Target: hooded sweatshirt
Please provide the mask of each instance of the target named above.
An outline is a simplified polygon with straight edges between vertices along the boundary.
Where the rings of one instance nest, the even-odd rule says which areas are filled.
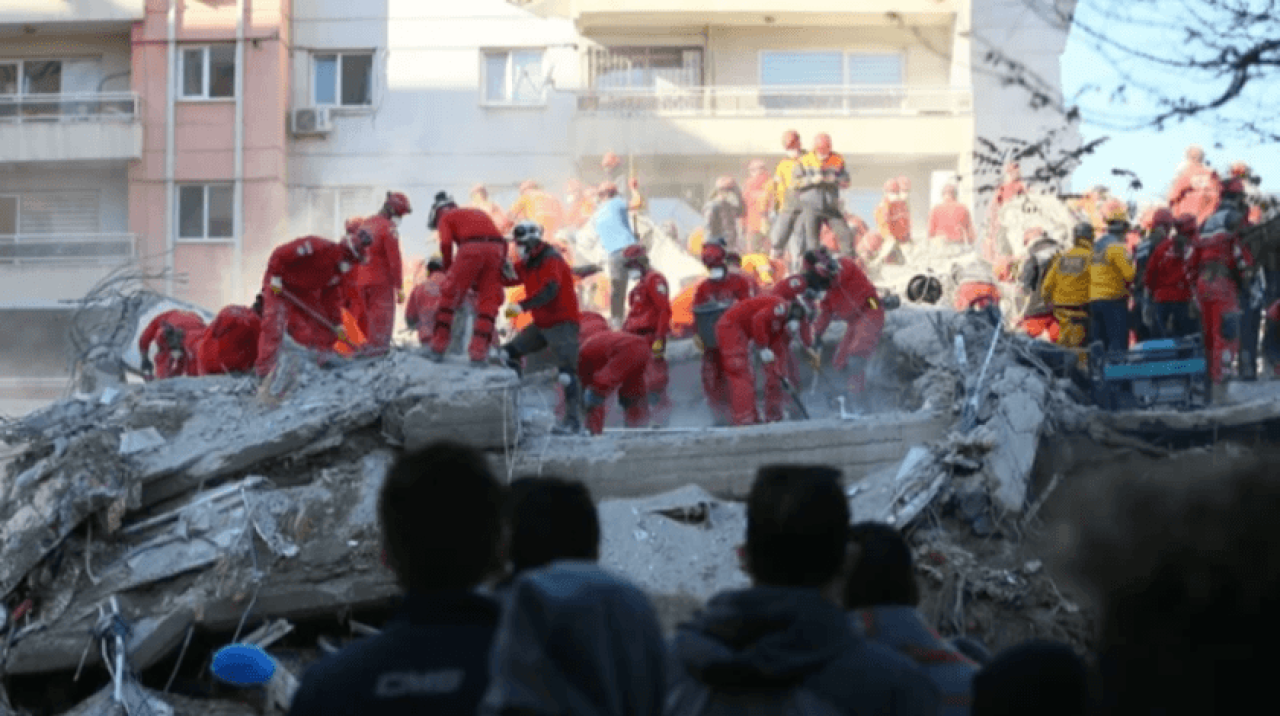
[[[681,626],[674,641],[676,665],[666,712],[666,716],[761,716],[777,714],[819,716],[828,714],[937,715],[940,702],[938,688],[907,658],[856,635],[843,612],[815,589],[760,586],[716,595],[690,623]]]
[[[491,656],[490,686],[477,713],[481,716],[499,716],[510,711],[551,716],[661,716],[666,676],[665,647],[656,615],[642,591],[591,563],[564,561],[520,575],[512,588]]]

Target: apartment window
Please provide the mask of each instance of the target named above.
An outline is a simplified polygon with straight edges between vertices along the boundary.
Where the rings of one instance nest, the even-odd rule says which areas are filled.
[[[178,195],[178,239],[191,241],[220,240],[232,239],[233,233],[233,193],[231,184],[180,185]]]
[[[760,55],[761,101],[767,109],[843,111],[893,108],[900,103],[903,72],[902,56],[898,53],[848,52],[832,51],[766,51]],[[884,85],[884,90],[866,89]]]
[[[599,90],[645,88],[653,88],[664,84],[680,87],[699,87],[702,83],[703,54],[701,48],[677,47],[612,47],[594,49],[589,56],[589,67],[592,87]]]
[[[37,98],[41,95],[59,95],[62,91],[63,62],[59,60],[0,60],[0,118],[17,116],[20,110],[23,116],[58,114],[58,102],[32,102],[31,98]]]
[[[313,103],[318,106],[340,106],[351,107],[368,106],[372,104],[373,62],[374,57],[371,52],[361,53],[336,53],[315,55],[313,62]]]
[[[540,105],[545,103],[545,91],[543,79],[543,62],[544,50],[540,48],[517,50],[487,50],[483,52],[483,104],[494,105]]]
[[[182,100],[200,100],[230,98],[235,96],[234,46],[227,44],[184,48],[181,54],[181,63],[180,76],[181,81],[180,94]]]
[[[377,199],[372,188],[366,187],[314,187],[307,190],[306,198],[307,214],[307,232],[316,235],[334,237],[343,235],[345,222],[348,217],[370,215],[378,209]]]

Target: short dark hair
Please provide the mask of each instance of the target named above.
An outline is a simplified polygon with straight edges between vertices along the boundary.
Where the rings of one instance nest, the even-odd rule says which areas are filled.
[[[746,552],[752,577],[758,584],[814,587],[829,584],[843,569],[850,513],[841,484],[841,471],[828,466],[810,465],[771,465],[759,468],[749,496],[747,506]]]
[[[511,483],[509,494],[510,556],[514,573],[545,566],[558,559],[597,560],[599,551],[600,527],[597,511],[589,491],[582,482],[549,476],[545,477],[522,477]]]
[[[919,593],[913,570],[913,560],[910,548],[898,530],[888,524],[873,522],[860,522],[849,528],[849,544],[857,549],[857,559],[846,579],[844,590],[844,604],[846,609],[856,609],[880,606],[918,606]]]
[[[996,656],[974,676],[972,684],[973,698],[971,709],[972,716],[1017,716],[1032,713],[1048,716],[1084,716],[1089,710],[1089,675],[1085,662],[1066,644],[1044,640],[1033,640],[1010,648]]]
[[[471,588],[480,583],[492,567],[502,535],[503,488],[494,476],[484,454],[471,446],[451,441],[440,441],[400,456],[390,470],[381,489],[378,505],[378,514],[388,562],[404,588],[415,591]]]

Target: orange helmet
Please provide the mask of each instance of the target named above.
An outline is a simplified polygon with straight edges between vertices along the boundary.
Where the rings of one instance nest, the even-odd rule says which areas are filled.
[[[899,192],[899,185],[897,180],[893,179],[890,179],[885,182],[883,191],[887,194],[895,194]]]
[[[782,136],[782,143],[784,150],[798,150],[801,146],[801,141],[798,132],[794,130],[786,130]]]
[[[829,154],[832,150],[832,140],[829,134],[825,133],[820,133],[815,136],[813,148],[816,153],[824,153]]]
[[[610,172],[621,166],[621,160],[617,154],[611,151],[607,151],[603,156],[601,162],[601,166],[606,172]]]
[[[392,216],[403,216],[412,212],[409,201],[405,194],[398,192],[388,192],[385,201],[384,206]]]
[[[910,192],[910,180],[905,176],[901,176],[897,178],[897,182],[899,187],[899,191],[904,192]]]

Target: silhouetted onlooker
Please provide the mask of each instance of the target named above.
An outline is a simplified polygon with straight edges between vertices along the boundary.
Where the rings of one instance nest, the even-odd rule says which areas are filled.
[[[680,626],[674,644],[678,664],[666,716],[737,714],[936,714],[940,705],[937,687],[906,658],[855,634],[836,597],[846,561],[849,512],[837,469],[818,466],[770,466],[759,469],[748,500],[744,566],[755,586],[716,595],[690,623]]]
[[[865,636],[898,652],[915,662],[933,681],[942,693],[943,707],[940,713],[946,716],[965,716],[970,712],[972,679],[979,666],[942,639],[924,620],[918,610],[919,594],[910,547],[895,527],[883,523],[863,522],[851,526],[849,533],[851,547],[855,552],[855,562],[845,582],[844,600],[854,626]]]
[[[474,714],[488,680],[488,655],[500,615],[498,603],[473,591],[490,569],[501,538],[503,492],[482,453],[460,443],[440,442],[399,458],[388,474],[379,496],[378,513],[387,560],[407,593],[400,610],[380,634],[363,639],[309,668],[293,701],[290,715],[355,714]]]
[[[1068,645],[1045,640],[1033,640],[1011,648],[998,654],[974,677],[972,715],[977,716],[1085,716],[1089,707],[1088,671],[1085,663]]]
[[[580,482],[554,477],[523,477],[512,482],[509,489],[510,519],[510,543],[509,554],[514,574],[541,567],[559,559],[596,561],[599,555],[600,527],[596,507],[587,488]]]
[[[494,645],[490,686],[479,712],[481,716],[661,716],[666,684],[666,650],[658,620],[648,600],[640,590],[588,561],[562,561],[521,574],[516,580]]]

